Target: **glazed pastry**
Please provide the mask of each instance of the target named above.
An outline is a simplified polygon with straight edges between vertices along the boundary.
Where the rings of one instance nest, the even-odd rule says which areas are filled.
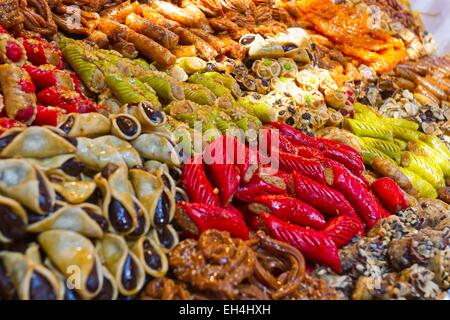
[[[71,113],[67,115],[64,120],[60,123],[58,127],[66,134],[71,137],[85,137],[92,138],[106,134],[111,130],[111,123],[108,118],[99,113],[86,113],[82,114],[78,113]]]
[[[174,33],[165,27],[152,22],[149,20],[143,18],[135,13],[130,13],[126,18],[126,25],[135,31],[144,35],[152,39],[168,49],[172,49],[176,47],[178,43],[179,37]]]
[[[140,260],[133,252],[129,250],[125,240],[120,236],[113,234],[106,234],[105,237],[97,242],[97,251],[105,265],[114,277],[118,290],[122,295],[129,296],[134,295],[140,291],[144,284],[145,276],[144,268]]]
[[[35,88],[27,72],[14,64],[2,64],[0,67],[0,83],[4,99],[6,113],[10,118],[30,124],[34,121],[36,114],[36,101]]]
[[[153,277],[161,277],[165,275],[168,270],[168,260],[166,255],[153,239],[143,236],[136,241],[131,248],[132,251],[137,257],[144,268],[145,272]]]
[[[65,203],[56,201],[56,211],[53,212],[44,217],[38,217],[41,219],[34,221],[30,221],[30,223],[27,227],[27,231],[33,233],[41,233],[50,230],[68,230],[73,231],[90,238],[102,238],[104,233],[108,231],[109,225],[108,220],[104,217],[100,207],[87,203],[79,205],[69,205]]]
[[[17,201],[26,207],[39,214],[44,215],[48,212],[53,209],[55,202],[55,191],[46,177],[43,172],[24,159],[6,159],[0,161],[0,191],[5,195]]]
[[[74,267],[78,267],[79,283],[79,287],[75,290],[83,299],[90,299],[97,295],[101,290],[103,283],[103,278],[101,262],[91,241],[83,236],[75,232],[66,230],[49,230],[38,235],[38,242],[53,264],[62,274],[69,278],[74,271]]]
[[[143,158],[148,159],[160,161],[169,165],[170,166],[180,166],[180,159],[178,154],[176,150],[176,147],[170,139],[162,135],[154,133],[149,133],[140,135],[137,139],[131,142],[133,146],[140,154]]]
[[[119,138],[126,140],[131,140],[136,139],[140,135],[141,131],[141,127],[140,123],[134,116],[127,114],[114,114],[109,117],[111,124],[111,133]]]
[[[28,217],[25,211],[19,203],[12,199],[0,196],[0,243],[8,243],[13,241],[20,240],[25,234],[26,226],[28,222]]]
[[[105,144],[113,148],[120,154],[122,158],[129,168],[132,168],[138,166],[142,166],[142,161],[138,152],[134,149],[130,143],[115,136],[111,135],[105,135],[95,139],[96,143]]]
[[[169,67],[174,65],[176,61],[176,57],[167,49],[162,46],[158,43],[144,35],[138,33],[125,25],[122,25],[112,20],[104,18],[101,18],[99,25],[99,30],[107,34],[110,39],[121,37],[125,40],[133,43],[137,50],[150,59],[156,62],[163,67]]]
[[[46,158],[66,154],[74,153],[76,150],[76,144],[73,140],[65,139],[64,134],[60,131],[53,128],[39,127],[34,126],[27,128],[15,128],[7,131],[0,136],[0,141],[3,141],[0,153],[1,157],[16,157],[39,158]]]
[[[128,179],[128,171],[126,165],[115,165],[110,163],[103,168],[102,171],[95,176],[95,180],[103,195],[103,199],[101,205],[104,215],[110,221],[111,229],[120,234],[125,235],[132,233],[136,228],[138,224],[138,218],[139,208],[136,208],[132,193],[132,189]]]
[[[96,183],[93,181],[87,181],[89,180],[82,181],[78,180],[72,181],[60,181],[56,176],[52,176],[52,185],[56,192],[60,196],[67,202],[73,204],[80,204],[84,202],[89,199],[94,192],[96,188]]]

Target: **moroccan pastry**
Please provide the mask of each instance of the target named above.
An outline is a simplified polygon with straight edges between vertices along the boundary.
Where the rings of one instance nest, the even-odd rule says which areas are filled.
[[[44,217],[40,217],[40,219],[35,221],[30,221],[30,223],[27,227],[27,232],[38,233],[50,230],[70,230],[90,238],[101,238],[104,232],[108,231],[109,224],[107,219],[103,215],[101,209],[97,206],[88,203],[80,205],[71,205],[57,201],[56,206],[57,208],[55,212],[51,213]]]
[[[14,64],[2,64],[0,67],[0,83],[4,97],[5,109],[8,117],[30,124],[34,121],[36,114],[36,100],[35,89],[29,75],[25,70]]]
[[[176,58],[170,51],[151,39],[143,35],[136,32],[132,29],[125,25],[122,25],[112,20],[104,18],[101,18],[98,29],[108,35],[108,38],[113,39],[119,37],[134,44],[137,50],[153,61],[155,61],[163,67],[169,67],[175,64]]]
[[[78,159],[87,167],[93,170],[99,171],[103,169],[104,167],[110,163],[120,166],[121,165],[126,165],[125,162],[118,151],[115,148],[94,139],[84,138],[78,138],[77,152],[76,154]]]
[[[134,116],[127,114],[114,114],[110,115],[111,127],[111,133],[116,136],[122,139],[127,140],[131,140],[135,139],[140,135],[141,131],[141,127],[140,123]]]
[[[52,185],[59,196],[60,196],[67,202],[73,204],[80,204],[84,202],[90,198],[93,194],[96,188],[96,182],[89,180],[79,180],[69,181],[62,179],[58,179],[57,176],[52,176]]]
[[[171,140],[165,136],[159,134],[153,133],[146,133],[148,134],[143,134],[133,141],[132,142],[133,147],[138,151],[143,158],[151,160],[155,160],[160,161],[169,165],[170,166],[180,166],[180,159],[175,146]]]
[[[153,239],[143,236],[133,244],[131,249],[132,251],[140,261],[143,266],[146,273],[154,277],[161,277],[165,275],[168,269],[168,260],[166,255],[161,248]]]
[[[28,218],[26,212],[19,203],[12,199],[6,197],[0,196],[0,243],[8,243],[17,240],[21,239],[25,234],[25,229],[28,222]]]
[[[101,114],[93,112],[95,113],[86,113],[82,114],[78,113],[70,113],[59,125],[59,129],[63,131],[66,134],[71,137],[83,137],[92,138],[106,134],[111,130],[111,125],[110,120]]]
[[[134,116],[140,123],[143,131],[146,132],[150,131],[165,124],[167,122],[167,118],[165,113],[159,110],[158,106],[154,106],[151,102],[147,101],[143,101],[136,103],[132,103],[122,106],[121,112]]]
[[[112,135],[105,135],[95,139],[95,141],[101,144],[105,144],[110,146],[116,150],[121,156],[129,168],[132,168],[138,166],[142,166],[142,161],[139,154],[132,146],[129,142]]]
[[[134,13],[130,13],[126,18],[126,25],[135,31],[144,35],[150,38],[159,43],[163,46],[169,49],[173,49],[178,43],[179,39],[177,35],[165,27],[161,26]]]
[[[152,225],[159,227],[165,225],[171,221],[175,212],[175,207],[174,196],[164,184],[162,177],[156,172],[152,173],[145,169],[137,168],[129,170],[130,178],[137,196],[148,214]]]
[[[66,139],[61,131],[51,128],[34,126],[27,128],[14,128],[6,132],[0,136],[0,141],[3,141],[0,153],[1,157],[16,157],[39,158],[46,158],[64,154],[74,153],[76,150],[76,142]]]
[[[175,248],[179,241],[178,233],[177,232],[172,225],[168,224],[161,227],[158,227],[151,229],[148,236],[154,240],[165,253],[169,253]]]
[[[122,295],[131,296],[140,291],[144,284],[145,276],[144,268],[140,260],[136,256],[128,247],[123,237],[113,234],[107,234],[105,237],[97,242],[97,250],[102,260],[115,279],[115,281],[119,291]]]
[[[21,299],[22,300],[60,300],[64,297],[61,294],[60,284],[56,276],[47,268],[27,255],[18,252],[6,251],[0,252],[0,273],[3,280],[0,286],[1,298],[7,300]]]
[[[77,293],[84,299],[90,299],[97,295],[101,290],[103,283],[102,267],[100,259],[93,244],[90,240],[76,232],[65,230],[49,230],[38,235],[38,242],[53,264],[64,276],[70,277],[74,271],[74,267],[78,267],[80,287],[76,288]]]
[[[42,171],[24,159],[7,159],[3,160],[0,160],[0,191],[5,195],[12,198],[33,211],[39,214],[44,215],[54,207],[55,201],[55,192],[47,178]]]
[[[103,211],[104,216],[108,217],[111,227],[111,229],[120,234],[125,235],[132,233],[136,228],[138,224],[138,214],[139,208],[135,208],[135,202],[133,199],[131,186],[128,180],[128,171],[126,165],[120,165],[120,166],[110,163],[99,173],[95,176],[95,180],[103,195],[101,206]]]

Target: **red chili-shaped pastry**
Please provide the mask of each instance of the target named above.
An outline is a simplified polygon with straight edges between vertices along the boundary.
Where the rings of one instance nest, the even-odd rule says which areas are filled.
[[[181,179],[181,184],[183,188],[188,196],[190,201],[207,205],[215,206],[219,206],[220,202],[219,198],[212,185],[208,179],[206,175],[204,165],[201,158],[202,157],[192,158],[190,163],[185,163],[183,167]]]
[[[294,170],[310,178],[319,183],[324,184],[326,183],[325,179],[324,170],[323,166],[320,160],[310,159],[280,151],[279,154],[279,163],[280,169],[291,174]]]
[[[299,145],[319,149],[319,143],[313,138],[307,135],[287,124],[279,122],[271,122],[266,125],[271,128],[278,129],[280,134],[286,138],[293,143]]]
[[[360,183],[366,187],[366,189],[369,189],[370,185],[370,184],[367,180],[362,174],[360,175],[356,175],[353,173],[345,166],[341,163],[335,160],[327,158],[323,158],[322,161],[321,161],[324,166],[339,166],[345,171],[346,171],[359,181]]]
[[[358,151],[347,145],[340,142],[318,137],[320,138],[315,138],[318,143],[320,151],[337,149],[339,150],[343,153],[345,153],[349,156],[353,155],[354,158],[359,158],[362,162],[362,158]]]
[[[295,247],[308,259],[329,267],[336,272],[340,272],[340,260],[337,247],[330,237],[321,232],[291,224],[283,221],[274,216],[267,213],[260,213],[260,221],[271,236],[278,240],[286,242]]]
[[[37,105],[37,111],[35,121],[34,119],[33,125],[37,125],[42,126],[46,125],[55,126],[55,128],[58,124],[58,121],[61,114],[61,109],[56,107],[49,107]]]
[[[83,98],[81,96],[78,92],[66,89],[62,87],[58,86],[53,86],[45,89],[38,93],[37,97],[38,103],[49,106],[56,106],[61,108],[65,110],[69,113],[82,113],[97,112],[97,106],[95,102],[91,100]]]
[[[343,165],[353,173],[358,176],[362,174],[365,168],[361,156],[359,155],[356,157],[352,154],[345,151],[346,150],[341,148],[337,148],[329,149],[328,148],[322,151],[322,155],[327,158],[337,161]]]
[[[280,194],[288,194],[288,187],[284,179],[280,177],[273,175],[262,174],[261,172],[257,172],[252,178],[250,182],[243,186],[239,187],[234,197],[239,200],[245,202],[250,202],[256,197],[261,195]]]
[[[392,215],[391,214],[388,210],[386,210],[383,205],[384,204],[382,204],[377,196],[374,197],[377,203],[381,219],[382,218],[386,218]]]
[[[177,208],[175,218],[178,223],[188,234],[197,236],[202,232],[211,229],[216,229],[222,231],[229,231],[232,237],[237,237],[245,240],[249,239],[249,230],[245,222],[242,214],[236,209],[230,206],[226,209],[197,203],[188,203],[183,201],[177,202]]]
[[[344,167],[340,165],[331,165],[325,169],[325,173],[327,184],[344,195],[345,197],[353,207],[361,219],[366,223],[367,227],[372,228],[381,217],[377,203],[375,198],[365,186],[352,174]]]
[[[371,188],[375,195],[376,195],[383,205],[390,213],[395,214],[400,210],[408,208],[409,204],[407,199],[404,193],[397,183],[390,178],[385,177],[378,179],[372,183]]]
[[[249,211],[256,213],[267,212],[285,221],[299,225],[316,229],[321,229],[325,227],[326,222],[322,214],[309,205],[289,196],[283,195],[265,195],[256,197],[247,207]]]
[[[24,47],[27,54],[28,60],[34,65],[52,64],[59,69],[64,69],[64,66],[61,52],[56,45],[52,44],[46,40],[42,38],[26,38],[21,41]]]
[[[245,144],[241,142],[235,137],[226,135],[220,137],[208,145],[205,149],[203,154],[206,164],[217,162],[217,158],[224,163],[228,163],[229,162],[235,165],[239,171],[241,177],[241,181],[245,183],[249,182],[258,167],[258,155],[256,150],[250,150]]]
[[[224,206],[228,205],[231,201],[234,194],[239,187],[241,178],[238,168],[235,165],[228,152],[222,148],[221,139],[217,139],[208,146],[208,152],[211,157],[212,162],[206,165],[206,170],[214,184],[218,188],[221,201]]]
[[[293,154],[302,156],[306,158],[315,159],[319,159],[323,158],[322,153],[317,149],[297,144],[292,142],[284,136],[280,134],[277,130],[272,130],[272,128],[264,127],[260,132],[259,140],[260,146],[260,150],[266,148],[272,151],[268,153],[270,155],[277,151],[281,151]],[[272,141],[275,136],[278,142]],[[273,155],[276,156],[276,154]]]
[[[296,197],[302,201],[312,206],[324,214],[331,216],[347,215],[348,216],[357,216],[355,210],[341,193],[325,185],[320,184],[309,178],[304,176],[297,172],[293,172],[292,176],[293,190]]]
[[[69,90],[74,90],[75,88],[71,75],[69,72],[57,69],[52,65],[45,65],[37,66],[27,65],[23,67],[30,75],[32,81],[38,90],[41,90],[53,86],[57,86]]]
[[[364,228],[361,222],[357,216],[354,217],[342,215],[331,219],[328,221],[326,226],[321,232],[327,235],[331,238],[338,248],[342,247],[349,243],[355,236],[359,235],[364,232]]]

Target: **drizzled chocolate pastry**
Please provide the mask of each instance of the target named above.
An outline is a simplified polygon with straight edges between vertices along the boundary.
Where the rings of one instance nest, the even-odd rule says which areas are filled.
[[[97,242],[97,250],[105,265],[114,277],[118,290],[122,295],[129,296],[135,295],[140,291],[144,284],[145,276],[144,268],[140,261],[133,252],[129,250],[124,238],[114,234],[107,234],[105,237]]]
[[[94,246],[91,241],[80,234],[69,230],[50,230],[39,234],[38,239],[39,244],[54,266],[66,277],[70,278],[76,272],[79,282],[75,287],[77,293],[84,299],[90,299],[96,296],[102,288],[104,279],[100,259],[97,254]]]
[[[64,133],[57,130],[44,127],[32,126],[34,127],[22,128],[13,128],[3,133],[0,137],[0,157],[7,157],[40,158],[48,158],[60,155],[74,153],[76,150],[76,146],[63,137]]]
[[[24,206],[37,213],[44,215],[53,208],[55,201],[55,191],[46,177],[43,172],[26,160],[22,159],[8,159],[0,161],[0,192],[9,197],[17,201]]]
[[[109,133],[111,129],[111,124],[110,120],[106,117],[99,113],[86,113],[82,114],[78,113],[69,113],[59,126],[59,129],[69,136],[72,137],[85,137],[92,138],[104,135]]]

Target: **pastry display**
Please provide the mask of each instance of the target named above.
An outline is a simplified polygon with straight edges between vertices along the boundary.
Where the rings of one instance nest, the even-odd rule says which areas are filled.
[[[437,54],[437,45],[407,0],[282,0],[208,1],[202,0],[152,1],[6,0],[0,4],[0,300],[233,299],[239,300],[444,299],[450,287],[449,207],[450,198],[450,59]]]

